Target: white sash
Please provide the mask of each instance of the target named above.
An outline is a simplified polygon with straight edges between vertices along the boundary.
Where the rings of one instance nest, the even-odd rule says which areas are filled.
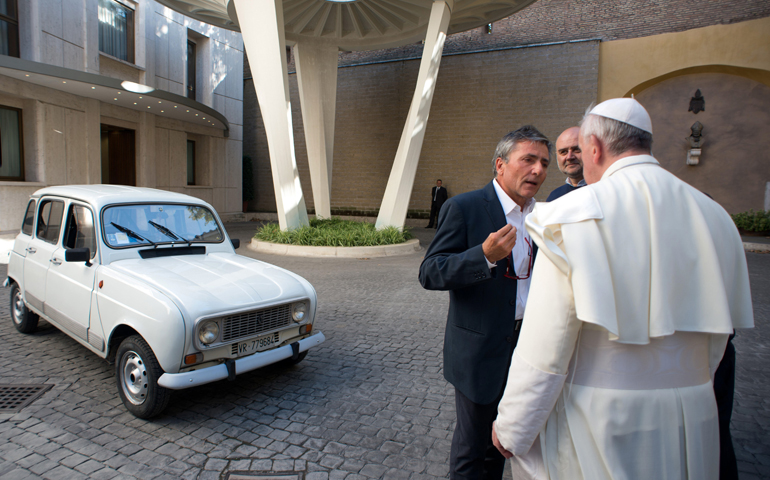
[[[624,344],[609,340],[607,331],[583,328],[570,365],[566,382],[591,387],[624,390],[642,390],[676,388],[701,385],[710,381],[708,354],[708,334],[693,332],[676,332],[670,336],[651,338],[649,345]]]

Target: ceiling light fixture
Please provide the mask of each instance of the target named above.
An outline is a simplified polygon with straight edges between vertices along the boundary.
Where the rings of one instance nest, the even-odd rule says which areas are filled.
[[[149,93],[155,90],[154,88],[146,85],[141,84],[128,81],[122,81],[121,86],[126,90],[135,93]]]

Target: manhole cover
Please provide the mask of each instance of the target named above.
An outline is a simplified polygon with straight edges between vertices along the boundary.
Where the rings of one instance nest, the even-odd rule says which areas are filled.
[[[23,384],[17,385],[4,385],[0,384],[0,413],[15,413],[27,406],[51,388],[54,385],[27,385]]]

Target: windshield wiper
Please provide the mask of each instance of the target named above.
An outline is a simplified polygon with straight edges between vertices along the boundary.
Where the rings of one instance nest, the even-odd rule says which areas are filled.
[[[172,231],[166,227],[159,224],[153,221],[148,221],[148,223],[167,236],[176,240],[182,243],[187,243],[189,247],[193,241],[183,239],[182,237],[176,234]],[[174,243],[179,243],[177,242],[171,242]]]
[[[115,228],[133,238],[150,243],[154,246],[157,246],[156,243],[142,237],[133,231],[121,225],[114,223],[116,222],[111,222],[111,225],[115,227]]]

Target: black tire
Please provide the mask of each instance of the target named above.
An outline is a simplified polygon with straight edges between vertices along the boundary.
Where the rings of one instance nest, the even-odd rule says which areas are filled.
[[[31,333],[35,331],[37,327],[39,319],[39,316],[28,309],[24,303],[22,293],[17,283],[13,283],[11,287],[10,300],[10,305],[11,315],[14,325],[19,332],[24,333]]]
[[[283,364],[288,366],[292,366],[297,364],[301,362],[307,355],[308,351],[304,351],[304,352],[299,353],[296,359],[294,359],[290,357],[289,358],[282,361]]]
[[[137,334],[124,339],[116,352],[116,372],[118,391],[121,399],[127,410],[138,418],[147,419],[160,414],[168,405],[171,395],[171,391],[158,385],[158,380],[163,372],[152,350],[143,338]]]

